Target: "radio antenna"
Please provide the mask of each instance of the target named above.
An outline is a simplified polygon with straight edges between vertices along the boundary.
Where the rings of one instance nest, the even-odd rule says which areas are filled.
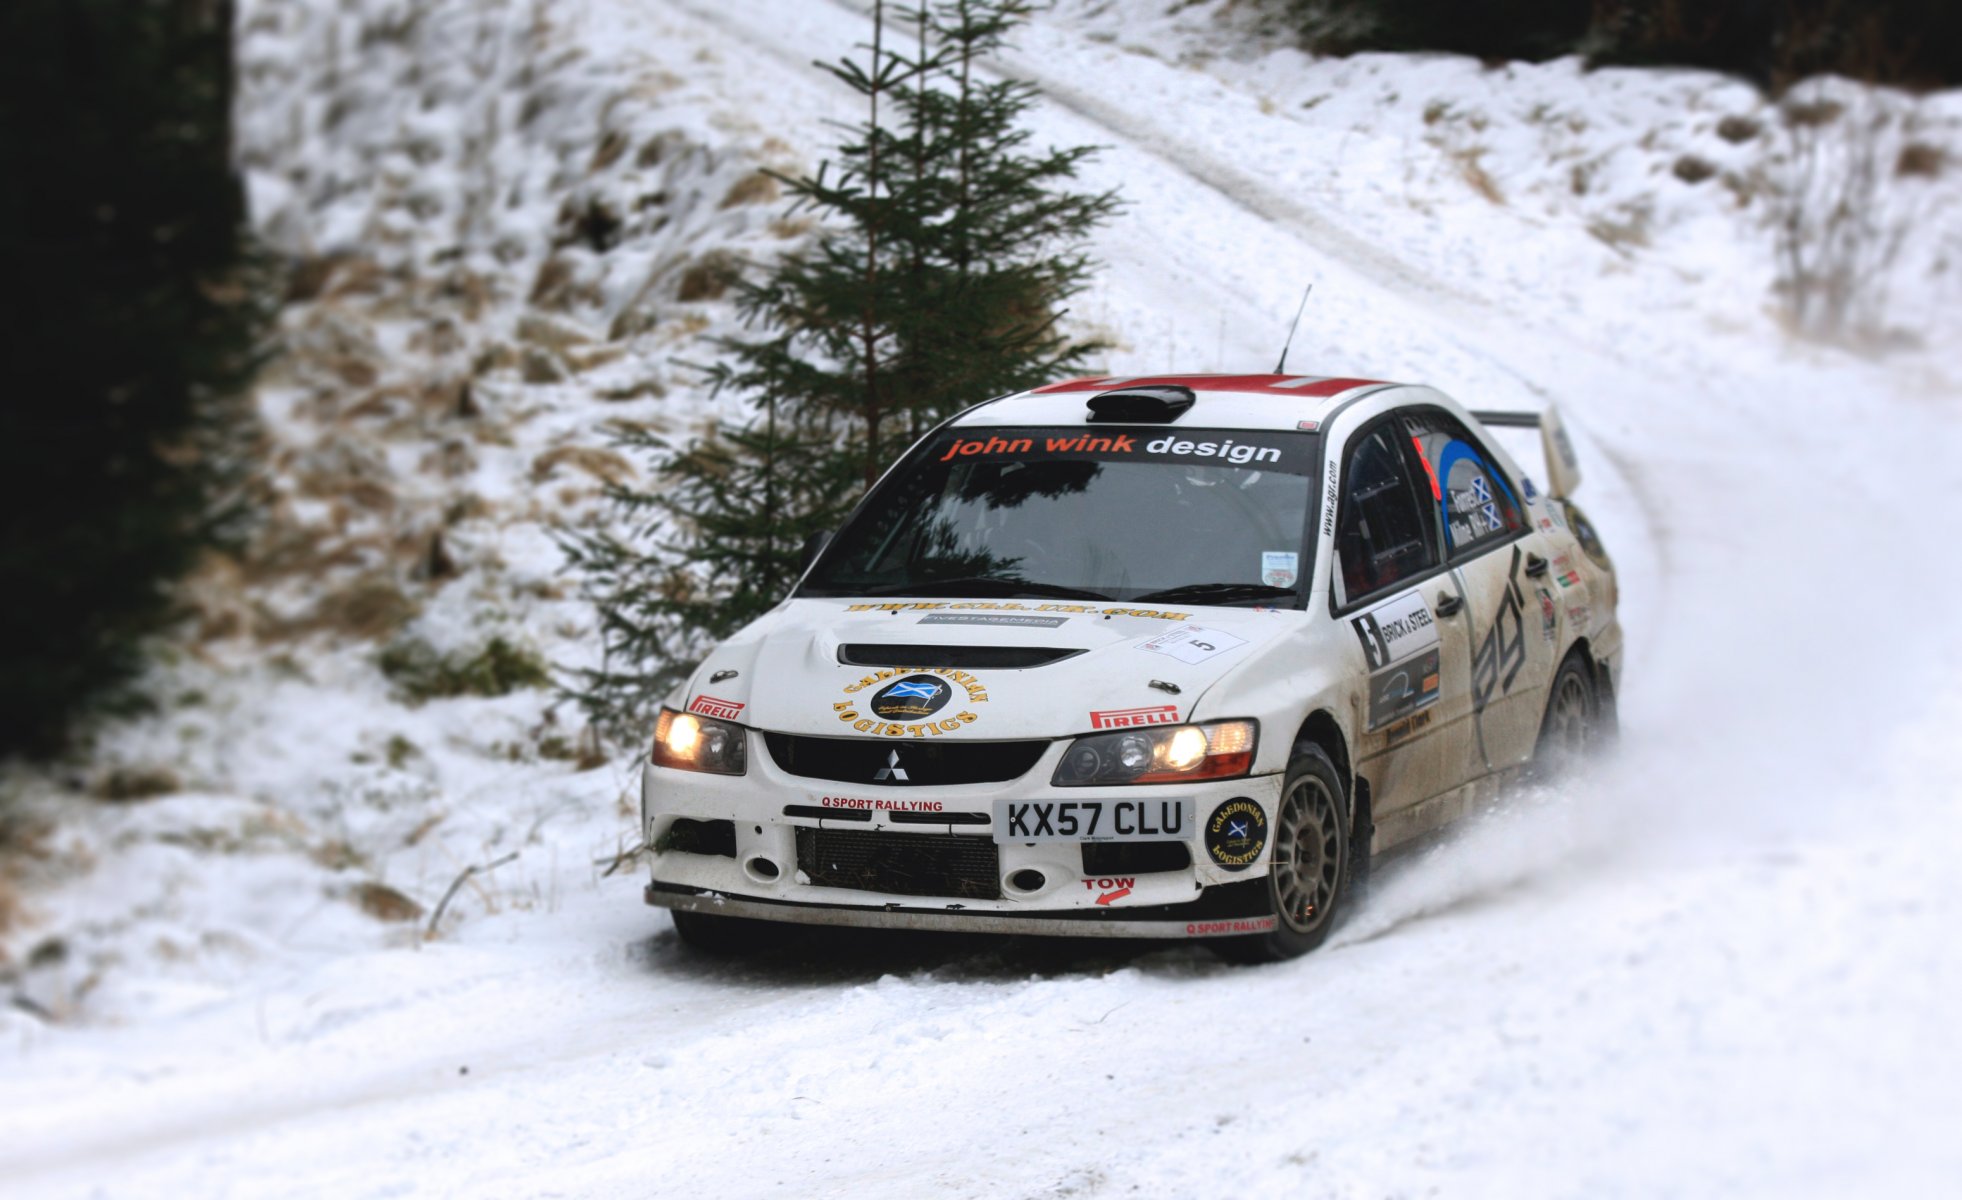
[[[1314,284],[1310,281],[1305,290],[1293,322],[1290,327],[1279,361],[1275,369],[1275,374],[1284,374],[1286,357],[1306,304]]]

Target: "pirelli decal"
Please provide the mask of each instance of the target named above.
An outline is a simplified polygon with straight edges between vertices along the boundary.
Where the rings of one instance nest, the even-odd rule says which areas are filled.
[[[739,719],[744,708],[744,704],[703,694],[695,697],[688,707],[689,711],[714,718],[729,720]]]
[[[1112,710],[1094,710],[1089,713],[1092,728],[1100,730],[1178,723],[1178,710],[1176,706],[1168,705]]]

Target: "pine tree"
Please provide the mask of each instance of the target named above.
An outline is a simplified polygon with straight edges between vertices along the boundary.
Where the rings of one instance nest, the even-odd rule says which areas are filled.
[[[642,433],[625,433],[624,445],[654,459],[662,492],[614,488],[610,498],[625,532],[576,535],[567,546],[600,613],[607,663],[586,675],[578,695],[590,715],[618,730],[632,728],[711,643],[776,605],[798,573],[800,549],[808,535],[832,528],[898,452],[936,423],[969,405],[1076,371],[1101,345],[1070,340],[1057,326],[1061,305],[1084,285],[1092,268],[1080,242],[1117,208],[1115,195],[1068,190],[1091,148],[1033,150],[1018,120],[1038,98],[1029,84],[983,79],[980,65],[1029,12],[1024,0],[950,0],[931,7],[902,10],[891,23],[883,3],[874,6],[874,37],[865,62],[845,59],[825,69],[863,98],[868,116],[813,176],[782,177],[796,208],[818,214],[816,244],[737,288],[739,311],[761,337],[722,339],[709,379],[755,404],[749,421],[723,424],[709,440],[676,450]],[[674,536],[649,556],[636,545],[664,523]]]
[[[647,492],[615,482],[605,494],[617,520],[612,529],[568,534],[560,542],[599,614],[604,658],[599,668],[582,671],[574,694],[594,725],[622,735],[644,730],[644,719],[708,647],[773,606],[797,577],[804,540],[828,526],[839,496],[850,494],[856,463],[840,459],[826,439],[779,424],[777,405],[768,403],[760,419],[744,427],[727,423],[678,454],[658,435],[640,427],[618,431],[616,445],[662,464],[663,488]],[[776,521],[758,521],[759,513],[781,513]]]
[[[1083,237],[1117,208],[1113,193],[1089,195],[1063,189],[1095,149],[1086,146],[1029,153],[1030,134],[1017,121],[1039,99],[1036,87],[1019,81],[981,79],[977,65],[997,51],[1031,6],[1019,0],[951,0],[930,17],[931,36],[940,44],[947,88],[917,87],[900,95],[916,149],[913,177],[926,194],[918,207],[930,215],[908,243],[920,259],[894,317],[902,346],[899,406],[913,416],[909,439],[979,399],[1029,388],[1077,370],[1101,345],[1071,341],[1057,328],[1058,306],[1086,284],[1093,265],[1080,247]],[[973,320],[948,320],[957,313],[974,313]]]
[[[230,158],[232,5],[221,0],[15,0],[0,10],[0,144],[8,152],[0,180],[0,329],[11,386],[0,419],[0,588],[8,615],[0,636],[0,754],[55,751],[78,714],[113,694],[140,669],[142,639],[169,621],[169,587],[234,517],[236,433],[245,423],[244,391],[266,316],[245,243],[244,191]]]

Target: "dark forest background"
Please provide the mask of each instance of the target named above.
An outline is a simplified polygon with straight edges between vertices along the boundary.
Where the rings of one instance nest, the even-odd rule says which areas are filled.
[[[256,286],[244,195],[231,149],[233,5],[227,0],[11,0],[0,8],[0,280],[0,354],[9,378],[0,412],[0,588],[7,614],[0,626],[0,755],[56,753],[85,712],[131,698],[125,687],[143,668],[146,638],[173,622],[172,586],[206,550],[236,534],[246,513],[241,487],[252,420],[245,397],[265,327],[264,291]]]
[[[1345,54],[1368,50],[1457,52],[1492,60],[1539,60],[1579,53],[1595,65],[1681,65],[1714,69],[1742,76],[1775,93],[1808,76],[1826,73],[1923,90],[1962,83],[1962,4],[1954,0],[1282,0],[1309,47],[1320,53]]]

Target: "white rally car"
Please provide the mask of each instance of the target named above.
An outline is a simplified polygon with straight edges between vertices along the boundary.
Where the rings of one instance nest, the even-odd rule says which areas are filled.
[[[975,406],[926,435],[870,491],[782,604],[713,650],[660,715],[641,791],[652,904],[668,907],[685,942],[738,946],[773,922],[1064,935],[1204,938],[1229,957],[1262,960],[1294,956],[1319,945],[1376,854],[1463,817],[1513,773],[1572,753],[1612,730],[1622,648],[1612,564],[1570,499],[1579,471],[1556,416],[1543,416],[1547,486],[1536,487],[1473,414],[1431,387],[1287,374],[1071,380]]]

